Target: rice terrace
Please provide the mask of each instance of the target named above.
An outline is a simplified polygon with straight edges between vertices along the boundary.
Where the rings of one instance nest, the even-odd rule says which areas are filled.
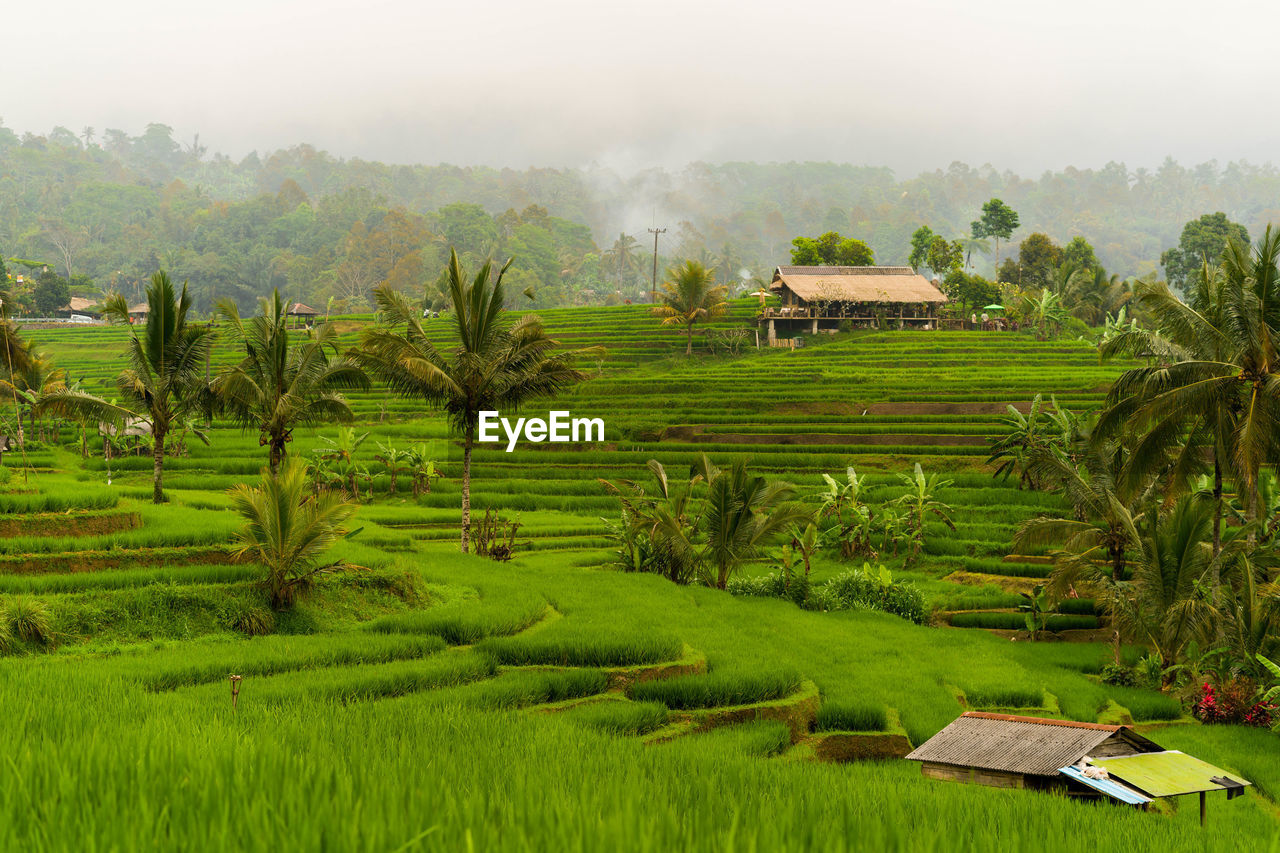
[[[0,167],[0,851],[776,851],[1280,853],[1280,167],[1269,163],[1280,121],[1258,109],[1247,82],[1272,73],[1266,52],[1241,50],[1232,3],[1182,29],[1119,4],[1058,19],[1030,4],[930,4],[925,14],[815,0],[790,8],[659,0],[642,11],[585,3],[378,4],[339,12],[290,0],[154,9],[129,0],[59,13],[34,3],[6,12],[11,33],[56,33],[57,55],[28,37],[5,71]],[[1188,108],[1251,116],[1226,131]]]

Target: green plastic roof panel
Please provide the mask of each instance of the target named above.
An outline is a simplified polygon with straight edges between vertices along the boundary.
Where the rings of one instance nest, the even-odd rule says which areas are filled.
[[[1227,790],[1224,786],[1211,781],[1211,777],[1223,777],[1237,781],[1244,786],[1252,784],[1242,778],[1182,752],[1172,750],[1112,758],[1094,762],[1113,776],[1153,797],[1165,797],[1207,791]]]

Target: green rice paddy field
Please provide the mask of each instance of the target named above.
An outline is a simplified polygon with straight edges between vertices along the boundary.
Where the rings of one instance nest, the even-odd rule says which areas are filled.
[[[256,476],[266,457],[255,436],[215,423],[209,439],[166,464],[167,505],[150,505],[150,457],[116,459],[82,458],[69,427],[62,443],[4,457],[11,475],[0,495],[0,599],[43,602],[56,644],[25,643],[0,659],[0,845],[3,849],[646,850],[1079,850],[1083,845],[1131,851],[1280,850],[1280,741],[1269,731],[1195,725],[1157,693],[1104,686],[1095,677],[1110,652],[1087,605],[1059,615],[1073,642],[1011,642],[1015,603],[1049,568],[1034,554],[1009,556],[1012,531],[1029,515],[1063,510],[1058,498],[994,481],[983,460],[1007,404],[1026,406],[1036,392],[1081,410],[1098,404],[1119,366],[1101,366],[1089,343],[967,332],[861,333],[808,341],[804,348],[685,359],[680,335],[657,327],[641,305],[542,312],[548,326],[567,347],[605,345],[607,353],[582,363],[592,378],[553,407],[606,421],[605,444],[485,447],[476,453],[472,503],[521,522],[516,558],[504,564],[456,553],[460,465],[441,418],[378,389],[352,397],[376,496],[357,512],[358,535],[338,546],[339,556],[364,568],[329,576],[290,614],[263,609],[254,566],[230,562],[226,543],[237,524],[224,490]],[[810,613],[781,600],[742,597],[611,570],[606,525],[618,508],[597,479],[641,478],[651,457],[678,471],[702,451],[721,465],[738,455],[810,496],[848,464],[871,476],[873,502],[899,494],[896,475],[916,462],[955,481],[940,497],[954,508],[957,532],[930,528],[924,555],[909,569],[889,559],[896,576],[916,582],[935,612],[933,627],[874,612]],[[1043,794],[928,781],[906,760],[818,761],[824,738],[842,730],[921,743],[968,706],[1088,721],[1132,720],[1163,746],[1185,750],[1256,782],[1244,799],[1211,798],[1208,826],[1201,830],[1193,797],[1148,813]],[[90,389],[110,394],[126,333],[97,327],[33,331],[44,348]],[[436,441],[444,476],[427,495],[391,494],[374,442]],[[337,428],[299,430],[290,452],[306,453]],[[820,581],[845,567],[820,554],[813,571]],[[753,308],[743,301],[719,325],[743,325]],[[235,710],[226,677],[242,675]],[[340,320],[353,343],[362,319]],[[211,369],[235,356],[220,350]]]

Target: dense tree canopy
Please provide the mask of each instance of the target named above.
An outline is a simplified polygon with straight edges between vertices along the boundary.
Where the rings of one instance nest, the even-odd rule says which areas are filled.
[[[1007,171],[959,164],[913,176],[895,176],[889,169],[824,163],[694,164],[678,172],[655,170],[624,176],[600,168],[527,170],[388,164],[335,157],[306,145],[233,159],[177,137],[171,128],[155,123],[136,136],[114,128],[82,136],[62,128],[40,136],[0,128],[0,247],[9,275],[29,283],[45,263],[69,281],[73,295],[95,298],[115,290],[138,302],[152,271],[162,267],[190,283],[196,312],[207,313],[218,300],[231,297],[246,311],[275,287],[287,298],[340,310],[371,307],[371,289],[385,282],[438,307],[445,246],[454,241],[468,264],[489,256],[517,258],[508,275],[512,299],[533,287],[534,306],[647,299],[652,248],[645,227],[669,227],[659,242],[659,269],[688,257],[716,270],[719,285],[736,282],[743,268],[758,278],[786,259],[794,234],[855,233],[879,264],[925,263],[912,257],[912,234],[926,221],[934,235],[980,232],[1025,228],[1064,241],[1083,230],[1100,264],[1127,276],[1156,272],[1163,250],[1176,244],[1185,222],[1217,209],[1254,231],[1280,215],[1280,168],[1245,164],[1182,166],[1170,160],[1151,170],[1112,163],[1095,170],[1070,169],[1027,180]],[[963,241],[976,273],[993,276],[1007,236],[969,236]],[[11,283],[17,305],[34,312],[31,292]],[[627,239],[621,256],[610,252],[621,234]]]
[[[1229,220],[1223,212],[1202,215],[1198,219],[1187,222],[1182,231],[1178,246],[1164,251],[1159,261],[1165,268],[1168,281],[1173,287],[1184,288],[1188,286],[1188,279],[1200,269],[1204,263],[1214,264],[1221,258],[1227,243],[1232,240],[1245,244],[1249,242],[1248,233],[1244,226]]]
[[[793,265],[806,266],[858,266],[873,265],[875,261],[873,252],[867,244],[861,240],[843,237],[837,232],[829,231],[816,238],[796,237],[792,242],[791,260]]]

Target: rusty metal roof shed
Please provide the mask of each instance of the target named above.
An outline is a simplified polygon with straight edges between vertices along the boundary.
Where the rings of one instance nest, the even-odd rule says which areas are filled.
[[[1125,726],[1110,725],[967,711],[906,757],[918,761],[1041,776],[1057,776],[1061,767],[1076,763],[1098,745],[1123,732],[1126,738],[1156,749],[1160,748]]]

